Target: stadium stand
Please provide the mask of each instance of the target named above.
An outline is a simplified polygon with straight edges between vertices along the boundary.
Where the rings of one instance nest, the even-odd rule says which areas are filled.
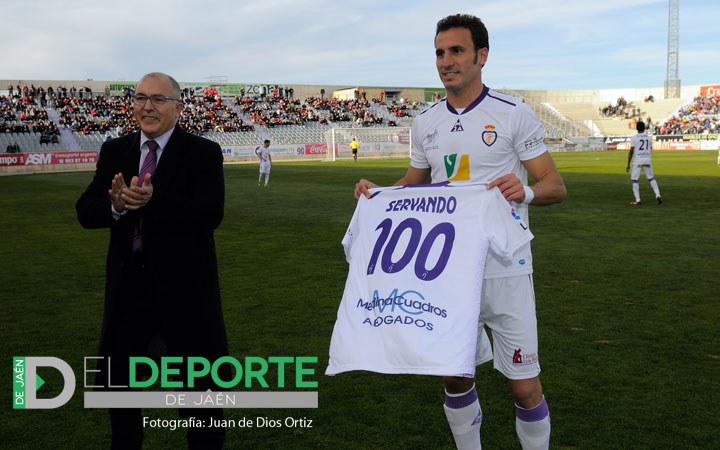
[[[398,92],[390,98],[383,89],[372,93],[377,96],[368,101],[364,90],[348,89],[326,92],[318,87],[321,95],[307,95],[303,101],[293,95],[294,89],[268,88],[252,95],[224,95],[220,89],[209,87],[186,87],[182,93],[183,109],[179,123],[189,131],[216,141],[225,147],[261,145],[264,139],[287,145],[327,142],[327,132],[333,128],[369,128],[394,126],[409,127],[413,119],[429,105],[418,99],[410,100]],[[133,87],[127,86],[112,96],[107,85],[96,91],[77,82],[68,89],[63,85],[34,87],[36,83],[18,84],[10,94],[0,96],[0,151],[17,146],[24,152],[63,150],[80,150],[97,151],[105,140],[134,131],[136,127],[132,114]],[[696,134],[720,132],[719,100],[717,96],[698,96],[699,87],[692,96],[684,99],[655,99],[652,95],[638,96],[626,101],[622,96],[611,102],[598,100],[593,94],[580,101],[558,101],[554,99],[542,99],[528,91],[500,90],[528,104],[540,119],[547,137],[555,138],[627,136],[633,134],[634,122],[641,120],[651,124],[651,130],[656,134]]]
[[[628,117],[615,115],[607,116],[602,113],[602,109],[610,105],[606,102],[555,102],[551,105],[566,116],[574,120],[591,122],[599,131],[601,136],[623,136],[632,135],[632,129],[628,127],[632,117],[632,105],[630,109]],[[657,119],[664,118],[671,114],[684,101],[681,99],[670,99],[666,100],[657,100],[653,103],[644,103],[640,106],[635,108],[641,110],[635,114],[636,118],[641,118],[646,121],[649,116],[655,123]],[[634,101],[629,103],[634,106]]]
[[[40,105],[46,103],[36,101],[36,94],[45,98],[43,93],[38,93],[32,85],[32,91],[26,86],[18,90],[20,94],[0,97],[0,148],[7,149],[8,145],[17,145],[22,152],[52,151],[60,148],[59,131],[55,122],[48,118],[48,112]]]
[[[550,137],[567,139],[577,136],[594,136],[595,132],[587,125],[581,121],[570,118],[558,110],[548,105],[543,104],[528,98],[522,94],[508,89],[501,89],[500,91],[519,99],[530,106],[542,123],[544,131],[546,137]]]
[[[660,122],[656,128],[656,134],[713,134],[720,133],[720,97],[716,96],[699,96],[694,98],[692,102],[678,108],[672,116]]]

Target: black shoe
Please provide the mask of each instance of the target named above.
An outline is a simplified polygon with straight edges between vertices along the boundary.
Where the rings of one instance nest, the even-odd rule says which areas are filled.
[[[656,197],[657,201],[658,204],[662,204],[663,202],[662,198],[660,197],[662,196],[658,196]]]

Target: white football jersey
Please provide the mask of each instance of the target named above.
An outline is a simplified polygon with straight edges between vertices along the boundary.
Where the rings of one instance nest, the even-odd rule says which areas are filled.
[[[412,128],[412,147],[411,166],[422,169],[431,168],[432,183],[447,181],[469,181],[487,183],[507,174],[514,174],[527,186],[527,172],[521,161],[537,157],[547,151],[540,122],[529,107],[515,98],[489,89],[485,87],[481,95],[461,113],[454,109],[444,98],[415,118]],[[504,277],[532,273],[532,255],[529,243],[517,252],[512,261],[504,261],[491,251],[484,278]],[[512,206],[528,224],[528,205],[513,202]]]
[[[402,373],[442,375],[474,374],[478,326],[484,266],[489,248],[502,258],[511,259],[515,251],[533,238],[525,223],[497,189],[487,190],[485,184],[467,183],[442,183],[434,185],[377,188],[371,190],[371,199],[361,196],[342,244],[350,267],[330,346],[330,359],[326,374],[330,375],[353,370],[366,370],[384,373]]]
[[[270,149],[263,146],[258,146],[255,151],[256,154],[262,158],[263,162],[268,161],[269,161]]]
[[[263,146],[258,146],[255,151],[256,154],[262,158],[259,162],[259,171],[262,173],[269,173],[271,168],[270,157],[270,149]]]
[[[640,133],[631,137],[630,144],[634,148],[633,165],[651,165],[652,137],[645,133]]]

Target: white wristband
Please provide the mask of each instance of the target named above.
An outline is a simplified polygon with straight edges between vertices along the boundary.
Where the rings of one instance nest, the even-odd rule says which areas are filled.
[[[526,204],[530,204],[534,198],[535,194],[533,190],[528,186],[523,186],[525,197],[522,203]]]

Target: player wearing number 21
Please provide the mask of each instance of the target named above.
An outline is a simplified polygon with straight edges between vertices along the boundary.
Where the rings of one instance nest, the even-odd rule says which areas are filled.
[[[632,187],[635,200],[630,203],[630,205],[641,205],[641,201],[639,189],[639,180],[641,172],[644,172],[655,194],[658,205],[663,202],[657,182],[654,177],[651,159],[652,145],[652,139],[649,135],[645,133],[645,124],[640,120],[636,126],[638,133],[631,138],[626,173],[630,170],[632,160],[632,170],[631,175]],[[635,153],[635,157],[633,161],[633,153]]]
[[[487,30],[481,20],[473,16],[460,14],[444,18],[436,24],[435,55],[438,74],[448,95],[434,104],[415,119],[412,128],[412,156],[408,171],[394,184],[402,185],[436,183],[444,181],[461,181],[488,182],[487,189],[497,188],[523,219],[528,220],[528,205],[547,205],[562,202],[567,193],[562,179],[544,144],[542,126],[530,108],[519,100],[488,88],[482,81],[482,69],[488,60],[489,43]],[[492,330],[495,368],[506,377],[516,408],[516,432],[524,449],[548,449],[550,433],[550,415],[539,378],[538,345],[530,243],[514,253],[512,264],[508,264],[490,253],[485,267],[479,321],[480,328],[486,326]],[[446,415],[457,446],[461,448],[480,448],[480,428],[482,415],[473,378],[458,376],[444,376]],[[367,189],[378,186],[362,178],[355,186],[355,197],[370,195]],[[536,182],[531,187],[526,180],[528,172]]]

